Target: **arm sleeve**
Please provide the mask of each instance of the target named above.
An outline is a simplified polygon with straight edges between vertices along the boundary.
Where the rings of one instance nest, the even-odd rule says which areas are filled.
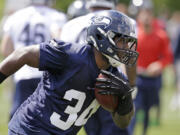
[[[59,45],[55,40],[51,40],[51,41],[44,43],[40,44],[40,55],[39,70],[46,70],[55,72],[59,72],[65,67],[68,56],[67,53],[66,53],[63,45]]]

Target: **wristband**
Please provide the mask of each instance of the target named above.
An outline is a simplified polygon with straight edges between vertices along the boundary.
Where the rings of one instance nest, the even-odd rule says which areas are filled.
[[[1,72],[0,73],[0,83],[1,83],[8,77],[6,75]]]
[[[132,111],[133,107],[133,103],[131,94],[129,95],[123,99],[121,97],[121,100],[119,96],[119,103],[118,107],[116,111],[119,115],[123,115],[127,114]]]

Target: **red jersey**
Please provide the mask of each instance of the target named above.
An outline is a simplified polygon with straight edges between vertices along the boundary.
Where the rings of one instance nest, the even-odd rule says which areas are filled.
[[[151,33],[145,33],[142,26],[140,24],[138,27],[138,47],[137,49],[139,53],[138,63],[137,66],[142,68],[146,69],[148,65],[154,62],[159,61],[162,65],[164,67],[172,62],[173,58],[172,51],[170,47],[170,43],[166,33],[162,28],[158,28],[154,25],[153,24],[153,29]]]

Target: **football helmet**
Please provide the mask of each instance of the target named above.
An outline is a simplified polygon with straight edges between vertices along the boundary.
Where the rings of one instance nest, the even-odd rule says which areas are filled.
[[[87,9],[95,7],[102,7],[112,9],[116,8],[115,7],[115,0],[87,0],[87,4],[86,5]]]
[[[86,7],[86,1],[82,0],[75,0],[75,1],[71,3],[69,7],[68,6],[67,14],[69,18],[70,19],[71,19],[84,15],[88,13],[88,11]]]
[[[131,66],[135,64],[138,57],[138,53],[136,52],[137,46],[137,34],[135,29],[135,25],[131,18],[122,13],[118,11],[112,10],[105,10],[100,12],[91,18],[91,23],[87,30],[87,42],[91,45],[92,45],[107,58],[109,62],[112,66],[116,67],[120,65],[120,63],[123,63],[129,66]],[[116,43],[121,41],[123,46],[119,47]]]

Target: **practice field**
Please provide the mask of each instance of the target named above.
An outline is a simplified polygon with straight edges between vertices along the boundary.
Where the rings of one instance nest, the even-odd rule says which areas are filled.
[[[154,107],[151,111],[151,118],[150,127],[148,133],[148,135],[179,135],[180,133],[180,110],[178,111],[171,111],[171,109],[169,107],[171,98],[174,93],[175,89],[174,84],[174,77],[171,66],[170,69],[169,67],[165,72],[164,77],[163,75],[164,83],[163,88],[161,92],[161,104],[162,104],[161,108],[161,113],[160,124],[158,125],[155,120],[155,111]],[[10,83],[12,81],[7,81],[1,85],[0,86],[0,135],[7,135],[7,126],[9,113],[11,98],[12,93],[11,88],[11,86],[9,89]],[[141,135],[142,129],[142,117],[143,117],[142,113],[140,114],[139,114],[137,127],[135,131],[135,135]],[[77,134],[80,135],[86,135],[83,129]]]

